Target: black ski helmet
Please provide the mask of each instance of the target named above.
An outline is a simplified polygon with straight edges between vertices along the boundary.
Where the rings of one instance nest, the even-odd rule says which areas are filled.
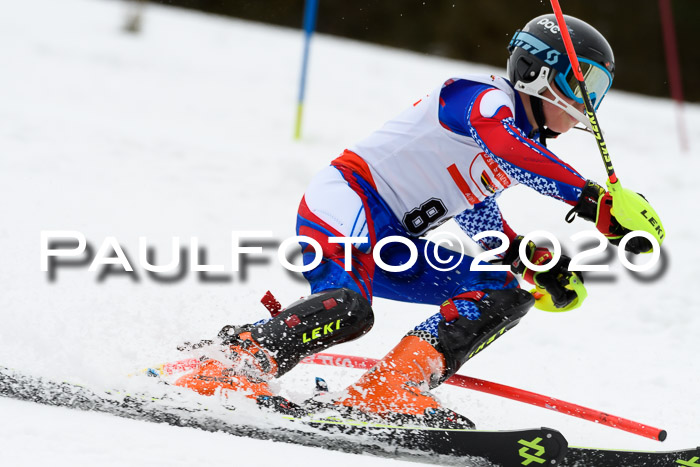
[[[542,93],[554,82],[564,95],[578,102],[583,102],[578,82],[574,76],[561,34],[554,14],[547,14],[535,18],[528,22],[522,30],[517,30],[508,47],[510,54],[507,64],[507,76],[517,90],[539,98],[530,100],[541,106]],[[615,69],[613,50],[602,34],[589,24],[576,18],[564,16],[582,70],[591,99],[597,108],[611,85]],[[577,117],[581,123],[588,125],[585,116],[562,101],[552,102]]]

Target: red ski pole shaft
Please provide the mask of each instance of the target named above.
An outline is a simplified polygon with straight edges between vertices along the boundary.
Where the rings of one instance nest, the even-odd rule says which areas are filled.
[[[666,437],[666,431],[637,422],[596,410],[528,391],[463,375],[454,375],[445,382],[448,384],[478,391],[533,405],[604,425],[656,440],[663,441]],[[302,359],[302,363],[345,367],[361,369],[368,369],[374,366],[379,360],[371,358],[323,353],[319,353]]]
[[[598,423],[645,437],[661,441],[666,438],[666,431],[594,409],[524,390],[467,376],[455,375],[446,381],[449,384],[495,395],[537,406],[586,420]]]
[[[558,0],[550,0],[569,59],[571,63],[574,74],[579,83],[581,90],[587,115],[591,124],[606,171],[610,183],[616,183],[617,179],[607,147],[599,124],[597,118],[594,107],[590,98],[585,81],[576,52],[563,16],[563,13]]]

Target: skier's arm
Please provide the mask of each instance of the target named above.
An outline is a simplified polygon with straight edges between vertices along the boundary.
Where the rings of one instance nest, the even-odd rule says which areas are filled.
[[[486,231],[496,231],[505,233],[511,242],[515,239],[517,235],[509,226],[503,217],[495,196],[487,198],[473,206],[473,209],[468,209],[454,217],[455,221],[470,238],[479,233]],[[500,246],[501,242],[499,238],[494,236],[490,236],[479,240],[479,244],[486,250],[491,250]]]
[[[597,228],[615,245],[629,230],[620,226],[610,211],[611,201],[609,193],[593,182],[585,179],[578,172],[536,141],[529,139],[515,123],[513,104],[503,91],[487,85],[473,86],[454,83],[444,88],[441,94],[440,122],[445,128],[456,133],[471,137],[498,162],[499,166],[513,179],[532,188],[541,193],[564,201],[575,207],[572,211],[587,220],[595,222]],[[646,252],[651,249],[650,243],[642,238],[637,237],[628,243],[626,249],[634,253]]]
[[[466,120],[471,135],[482,148],[495,159],[508,176],[541,193],[562,200],[571,205],[576,205],[586,181],[576,170],[562,161],[553,153],[539,143],[527,137],[515,123],[511,102],[503,91],[490,87],[476,96],[471,107],[471,111],[466,114]]]

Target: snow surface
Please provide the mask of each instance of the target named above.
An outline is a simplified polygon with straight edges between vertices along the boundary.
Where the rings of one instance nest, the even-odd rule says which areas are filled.
[[[134,37],[120,31],[126,8],[122,2],[78,0],[26,0],[5,5],[0,22],[0,199],[0,364],[32,373],[102,387],[122,385],[128,372],[181,357],[173,347],[184,341],[213,336],[223,324],[249,322],[266,316],[258,299],[270,288],[284,304],[308,293],[308,288],[279,267],[273,249],[265,249],[268,265],[252,264],[245,280],[230,271],[231,230],[271,230],[279,241],[293,234],[298,202],[310,178],[344,149],[452,75],[505,71],[318,35],[313,44],[302,142],[292,141],[302,37],[299,31],[148,5],[144,33]],[[609,275],[588,274],[589,297],[582,309],[559,315],[532,310],[523,322],[459,372],[560,398],[668,429],[669,438],[664,444],[501,398],[446,386],[435,390],[446,405],[469,416],[483,429],[550,426],[561,430],[573,445],[643,449],[694,447],[699,444],[700,322],[695,295],[698,263],[696,204],[700,201],[696,178],[700,162],[700,105],[685,105],[691,152],[681,154],[675,131],[675,107],[671,101],[612,91],[598,114],[618,173],[624,185],[644,193],[663,218],[669,240],[663,245],[669,268],[658,279],[642,283],[621,267],[615,256],[596,258],[612,266]],[[0,399],[0,465],[250,465],[307,465],[310,459],[355,466],[357,456],[138,422]],[[40,269],[40,231],[77,229],[97,251],[105,238],[114,236],[127,253],[136,273],[107,276],[102,282],[86,266],[59,268],[54,283]],[[138,236],[147,236],[161,264],[169,259],[172,237],[196,237],[207,252],[207,263],[224,265],[228,279],[220,283],[202,282],[193,271],[169,285],[154,281],[139,264]],[[509,224],[519,231],[548,230],[573,250],[569,235],[592,227],[582,221],[563,223],[566,206],[518,186],[500,197]],[[379,358],[434,308],[375,300],[376,328],[361,340],[336,347],[332,351]],[[358,370],[301,366],[280,380],[282,393],[298,400],[310,395],[315,375],[324,376],[335,391],[359,377]],[[573,131],[550,146],[588,178],[606,179],[593,138]],[[364,465],[393,465],[399,462],[365,457]],[[445,225],[442,230],[460,232],[455,225]]]

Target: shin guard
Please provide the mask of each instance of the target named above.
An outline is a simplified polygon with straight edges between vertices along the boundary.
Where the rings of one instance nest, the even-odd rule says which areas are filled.
[[[461,316],[452,322],[442,321],[438,326],[438,348],[443,354],[445,358],[446,370],[440,382],[444,381],[457,372],[463,364],[511,328],[515,326],[534,304],[534,299],[530,293],[521,289],[508,289],[504,290],[486,290],[487,295],[479,301],[475,302],[481,313],[480,319],[471,320]]]
[[[338,344],[356,339],[370,330],[374,321],[373,311],[369,302],[361,294],[346,288],[328,290],[309,296],[294,303],[274,317],[261,325],[245,327],[250,333],[250,337],[266,351],[270,353],[278,365],[276,376],[281,376],[290,370],[304,357]],[[225,344],[227,332],[232,339],[240,328],[230,327],[230,329],[224,328],[220,334]]]

